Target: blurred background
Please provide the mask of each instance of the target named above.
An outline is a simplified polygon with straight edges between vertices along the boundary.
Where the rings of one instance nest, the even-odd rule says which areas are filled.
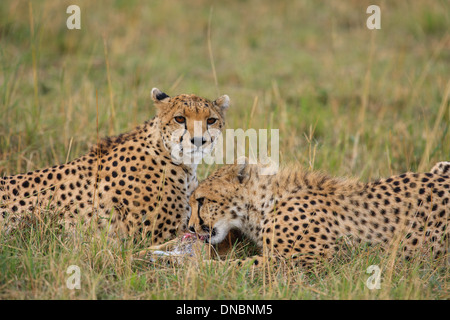
[[[97,139],[97,99],[99,136],[115,135],[129,130],[154,116],[155,110],[150,97],[150,88],[157,87],[170,95],[193,93],[211,99],[227,93],[233,101],[227,117],[227,128],[280,129],[280,159],[283,164],[297,162],[307,167],[327,171],[334,175],[349,175],[370,179],[410,170],[428,170],[437,161],[450,159],[449,104],[450,76],[450,4],[447,0],[427,1],[259,1],[254,0],[240,1],[129,1],[15,1],[1,0],[0,6],[0,174],[5,175],[34,170],[70,160],[83,154]],[[381,7],[381,30],[370,30],[366,27],[367,7],[375,3]],[[74,3],[81,8],[81,30],[68,30],[66,8]],[[204,165],[200,167],[200,178],[205,177],[212,169]]]

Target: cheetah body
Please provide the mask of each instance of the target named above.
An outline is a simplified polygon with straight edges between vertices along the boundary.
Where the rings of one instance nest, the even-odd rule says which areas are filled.
[[[321,257],[330,258],[339,248],[339,239],[350,237],[354,241],[385,245],[399,243],[405,258],[411,258],[415,253],[428,248],[436,255],[445,253],[448,246],[448,226],[450,211],[450,162],[437,164],[430,173],[408,173],[369,183],[363,183],[356,180],[331,178],[323,174],[301,170],[283,169],[275,175],[260,175],[261,165],[237,164],[222,167],[201,183],[191,197],[192,215],[189,222],[189,229],[212,243],[219,243],[230,229],[237,228],[255,242],[260,248],[263,255],[295,259],[306,266]],[[259,256],[250,258],[257,265],[262,258]]]
[[[202,124],[203,129],[202,134],[212,139],[208,132],[213,128],[220,131],[224,125],[224,114],[229,102],[228,96],[224,96],[212,101],[193,95],[180,95],[172,98],[155,88],[151,94],[157,108],[157,115],[149,121],[129,132],[118,136],[104,139],[91,149],[89,153],[68,163],[24,174],[0,178],[0,223],[7,230],[11,230],[24,217],[31,214],[41,218],[48,214],[56,217],[59,223],[67,228],[72,228],[79,224],[103,230],[107,229],[109,234],[151,237],[152,243],[157,244],[173,236],[179,229],[184,229],[189,212],[188,198],[197,185],[195,162],[184,164],[173,157],[175,146],[179,150],[195,148],[186,137],[193,136],[192,125],[194,120]],[[206,148],[197,148],[194,153],[202,155]],[[205,124],[209,119],[216,119],[212,125]],[[177,136],[172,134],[177,131],[182,133]],[[176,116],[183,123],[175,122]],[[208,142],[212,148],[214,140]]]

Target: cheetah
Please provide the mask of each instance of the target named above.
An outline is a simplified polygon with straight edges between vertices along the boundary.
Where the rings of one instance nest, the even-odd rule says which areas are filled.
[[[150,93],[157,110],[154,118],[126,133],[113,137],[104,138],[91,148],[88,153],[70,162],[49,168],[12,176],[0,177],[0,227],[10,231],[24,217],[31,214],[40,217],[47,215],[56,216],[58,223],[66,228],[72,228],[79,224],[99,230],[107,230],[108,235],[113,237],[141,236],[155,244],[161,243],[185,229],[190,211],[188,200],[190,195],[197,185],[196,170],[198,162],[213,149],[218,136],[225,124],[225,114],[230,102],[229,96],[223,95],[213,101],[194,95],[183,94],[172,97],[154,87]]]
[[[264,257],[279,259],[284,258],[304,266],[310,266],[322,259],[328,259],[339,250],[339,241],[348,237],[355,243],[361,242],[386,246],[399,243],[405,260],[411,259],[414,253],[429,249],[436,256],[447,253],[449,235],[448,226],[450,211],[450,162],[437,164],[430,173],[407,173],[368,183],[364,183],[355,179],[333,178],[319,172],[309,172],[302,169],[284,168],[274,175],[261,175],[262,165],[250,165],[247,160],[241,163],[223,166],[199,184],[190,199],[192,214],[189,221],[189,231],[212,244],[221,242],[230,229],[238,229],[258,246],[262,255],[247,258],[242,261],[233,261],[240,264],[246,261],[257,265],[264,261]]]

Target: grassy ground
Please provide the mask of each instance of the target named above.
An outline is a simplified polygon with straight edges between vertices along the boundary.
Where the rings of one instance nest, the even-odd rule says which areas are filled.
[[[367,180],[405,171],[428,170],[437,161],[450,159],[450,77],[450,5],[445,1],[381,1],[381,30],[371,31],[366,28],[366,9],[372,2],[363,1],[329,2],[303,1],[143,1],[76,1],[81,9],[81,30],[68,30],[66,9],[74,1],[0,1],[0,175],[6,175],[29,171],[64,162],[82,154],[97,140],[96,95],[99,109],[99,131],[101,135],[119,134],[152,117],[155,112],[150,99],[150,89],[156,86],[169,94],[194,93],[213,99],[220,94],[228,94],[233,101],[228,116],[228,128],[280,129],[281,163],[295,162],[336,175],[355,176]],[[81,298],[216,299],[449,299],[449,269],[443,263],[419,259],[406,263],[374,248],[346,250],[333,261],[308,274],[295,267],[269,266],[260,271],[190,265],[176,267],[151,266],[130,260],[133,247],[112,248],[102,239],[87,240],[89,236],[66,238],[54,228],[36,224],[22,234],[11,237],[0,235],[0,299],[44,298],[61,299]],[[82,275],[82,290],[66,289],[68,265],[79,265]],[[381,267],[381,290],[370,290],[366,287],[367,267],[374,264]],[[214,167],[199,167],[201,177],[205,177]],[[254,249],[243,247],[237,254],[242,256]]]

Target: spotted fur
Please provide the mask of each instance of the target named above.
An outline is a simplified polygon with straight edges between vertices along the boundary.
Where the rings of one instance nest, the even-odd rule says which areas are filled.
[[[155,245],[169,238],[173,238],[177,231],[185,229],[190,210],[188,198],[197,185],[195,162],[188,164],[172,157],[175,149],[203,155],[213,146],[215,137],[210,133],[213,129],[220,132],[225,123],[224,116],[229,104],[229,96],[222,96],[216,100],[212,101],[193,95],[182,94],[172,98],[155,88],[151,94],[158,112],[155,117],[127,133],[114,137],[105,138],[86,154],[70,162],[49,168],[12,176],[0,178],[0,225],[11,231],[23,217],[30,215],[42,216],[49,215],[56,217],[67,228],[72,228],[80,222],[84,225],[100,229],[109,228],[110,234],[150,237]],[[194,133],[193,121],[200,123],[201,131]],[[201,145],[195,144],[200,136]],[[175,132],[181,132],[181,135],[170,135]],[[177,122],[174,117],[181,117]]]
[[[450,175],[450,162],[439,162],[432,168],[430,172],[434,174],[443,175]]]
[[[283,169],[275,175],[259,175],[261,166],[245,164],[223,166],[201,183],[190,198],[192,213],[189,223],[189,230],[207,238],[210,243],[218,243],[231,229],[236,228],[255,242],[261,250],[263,256],[270,257],[291,258],[301,264],[308,265],[320,258],[329,258],[340,249],[338,240],[349,237],[357,242],[386,245],[398,244],[407,260],[416,253],[431,250],[434,255],[446,254],[448,248],[450,204],[450,175],[447,165],[440,165],[430,173],[408,173],[368,183],[364,183],[357,180],[333,178],[321,173],[305,171],[301,169]],[[248,258],[258,265],[264,259],[260,256]]]

